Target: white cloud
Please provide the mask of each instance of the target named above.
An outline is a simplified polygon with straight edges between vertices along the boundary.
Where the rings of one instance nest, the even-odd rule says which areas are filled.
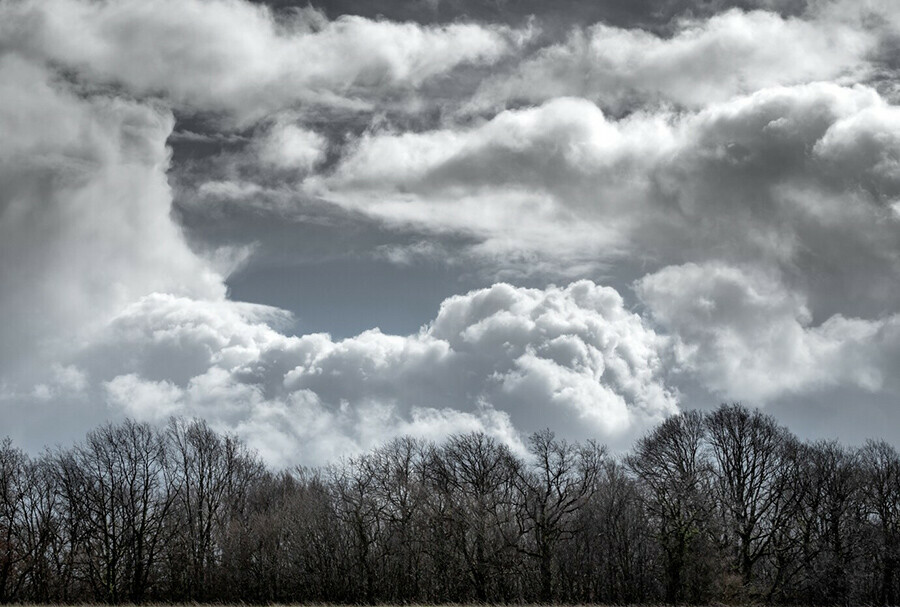
[[[616,261],[625,251],[644,260],[651,271],[663,260],[687,265],[667,268],[640,280],[641,292],[661,326],[678,340],[684,369],[721,396],[761,401],[814,392],[830,386],[855,386],[868,391],[891,390],[895,342],[900,242],[894,205],[900,193],[900,111],[869,88],[818,84],[771,88],[686,114],[636,114],[615,122],[586,100],[556,99],[536,108],[508,111],[474,128],[415,134],[377,134],[364,137],[329,178],[311,184],[325,188],[330,199],[385,219],[477,234],[484,239],[482,252],[504,248],[538,251],[538,257],[569,263],[574,251],[591,251],[595,260]],[[552,402],[554,396],[510,375],[507,384]],[[541,362],[530,362],[525,354],[519,366],[529,368],[528,382],[541,376]]]
[[[159,381],[151,381],[142,379],[136,374],[117,375],[113,380],[104,383],[107,401],[112,406],[120,410],[133,419],[145,420],[161,423],[179,412],[179,401],[182,396],[182,391],[170,382],[165,380]]]
[[[748,258],[816,280],[803,286],[834,298],[833,312],[855,304],[845,296],[851,291],[859,306],[853,313],[866,315],[894,300],[900,245],[890,205],[900,196],[897,155],[899,110],[867,87],[819,83],[766,89],[691,113],[637,113],[614,121],[588,100],[560,97],[535,108],[505,111],[478,126],[414,133],[377,132],[360,138],[329,176],[306,179],[305,191],[400,226],[410,223],[427,229],[462,233],[481,241],[469,251],[493,263],[559,273],[637,257],[651,270],[663,260],[671,263],[717,259],[732,262]]]
[[[823,80],[859,78],[869,69],[868,56],[877,46],[878,37],[858,23],[852,26],[839,19],[784,18],[772,12],[733,9],[704,20],[684,20],[672,37],[667,38],[639,29],[624,29],[601,24],[573,31],[566,42],[543,48],[535,57],[525,61],[510,75],[501,75],[485,82],[470,104],[472,110],[481,110],[514,101],[538,102],[558,96],[576,95],[589,98],[617,111],[650,103],[673,103],[693,108],[727,100],[735,95],[777,85],[788,85]]]
[[[49,381],[35,385],[30,396],[40,401],[48,401],[52,399],[70,399],[77,400],[84,396],[89,385],[89,380],[84,371],[73,365],[64,366],[58,363],[53,363],[50,368]],[[0,392],[0,400],[13,398],[17,395],[10,395],[4,396]],[[26,395],[17,396],[21,397]]]
[[[165,174],[170,159],[164,143],[174,121],[170,113],[152,106],[103,97],[82,98],[67,91],[42,68],[12,55],[1,55],[0,60],[0,130],[5,134],[0,156],[0,314],[6,327],[0,350],[0,363],[7,377],[26,366],[46,367],[77,347],[124,306],[147,293],[160,290],[201,298],[222,298],[225,292],[221,278],[190,250],[169,215],[171,198]]]
[[[900,347],[900,218],[900,110],[872,87],[837,85],[869,77],[899,12],[887,2],[815,4],[801,19],[740,10],[681,24],[671,38],[598,24],[544,50],[483,87],[474,109],[489,111],[512,100],[539,103],[481,119],[451,112],[453,103],[424,96],[455,87],[461,65],[496,66],[521,49],[530,31],[467,23],[431,26],[347,17],[332,21],[309,9],[285,16],[243,0],[0,1],[0,319],[0,396],[5,420],[23,420],[38,403],[46,419],[75,401],[64,420],[106,416],[86,403],[107,402],[113,412],[158,421],[172,414],[201,415],[221,428],[237,431],[274,463],[321,463],[405,432],[436,439],[450,432],[481,429],[519,448],[519,431],[549,426],[568,436],[594,435],[621,444],[679,407],[670,373],[675,351],[678,369],[720,395],[763,402],[844,385],[877,392],[895,391]],[[373,245],[381,258],[411,265],[420,259],[476,259],[491,272],[565,276],[595,274],[605,264],[620,283],[637,279],[637,292],[662,334],[629,310],[617,292],[588,281],[534,290],[502,284],[445,300],[433,321],[413,335],[386,335],[376,328],[341,341],[324,334],[285,336],[286,312],[228,300],[223,276],[248,257],[251,246],[196,253],[172,217],[167,140],[175,122],[170,107],[212,124],[225,113],[239,134],[181,134],[193,146],[232,146],[208,164],[216,169],[198,177],[197,206],[219,198],[261,212],[274,204],[282,217],[318,211],[296,201],[318,197],[387,226],[383,234],[412,227],[415,238]],[[359,138],[341,132],[317,103],[373,112],[347,128]],[[394,120],[396,107],[435,109],[442,111]],[[472,90],[481,72],[471,69],[457,89]],[[434,244],[427,231],[463,236]],[[862,17],[867,10],[884,18],[876,28]],[[184,171],[203,172],[192,159]]]
[[[897,390],[896,362],[900,349],[900,314],[874,320],[866,320],[835,315],[815,326],[804,297],[787,289],[777,276],[768,275],[758,270],[709,263],[671,266],[641,279],[636,286],[639,295],[660,325],[677,336],[679,363],[685,371],[699,378],[711,390],[730,399],[746,399],[759,403],[793,394],[821,391],[836,386],[855,386],[868,391]]]
[[[79,0],[28,0],[0,4],[0,36],[21,52],[78,70],[82,76],[121,84],[142,95],[162,93],[176,103],[199,109],[233,112],[239,120],[253,120],[275,110],[305,102],[318,101],[353,107],[367,104],[355,97],[392,89],[414,87],[463,63],[493,63],[513,49],[526,34],[502,27],[460,23],[430,27],[347,16],[331,22],[311,9],[296,11],[291,18],[278,20],[267,6],[240,0],[122,0],[114,3]]]
[[[265,165],[280,169],[286,169],[301,172],[306,172],[310,171],[323,160],[327,151],[327,140],[319,134],[289,122],[278,121],[270,127],[262,139],[256,142],[258,159]]]
[[[576,262],[621,252],[628,238],[632,217],[629,211],[644,197],[645,168],[668,153],[677,139],[667,116],[638,115],[618,122],[609,121],[595,104],[583,99],[561,97],[536,108],[503,112],[481,125],[459,129],[449,128],[420,133],[377,133],[360,137],[330,175],[307,179],[306,190],[342,205],[397,224],[412,223],[439,231],[458,231],[484,239],[477,251],[483,256],[515,254],[524,251],[536,251]]]
[[[346,451],[367,448],[402,433],[437,439],[453,431],[484,430],[516,447],[521,430],[568,426],[572,434],[598,437],[620,443],[677,409],[676,394],[665,385],[666,340],[645,327],[640,318],[627,310],[616,291],[583,281],[564,288],[524,289],[502,284],[445,300],[435,320],[413,336],[386,335],[375,329],[338,342],[323,333],[287,338],[265,325],[256,308],[241,310],[237,305],[153,295],[130,307],[111,324],[101,343],[82,355],[96,376],[106,376],[107,401],[123,413],[157,421],[171,414],[200,415],[220,427],[240,432],[273,461],[321,463]]]

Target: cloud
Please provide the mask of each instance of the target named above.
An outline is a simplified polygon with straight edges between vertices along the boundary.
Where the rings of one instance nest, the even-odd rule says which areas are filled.
[[[525,251],[519,262],[533,269],[534,261],[557,264],[552,273],[586,259],[598,264],[635,256],[650,273],[640,291],[657,321],[679,344],[683,371],[719,395],[765,401],[819,391],[830,386],[853,386],[868,391],[893,390],[891,360],[895,359],[898,240],[898,110],[869,87],[818,83],[766,89],[690,112],[639,112],[614,121],[587,99],[558,98],[534,108],[508,110],[473,126],[412,133],[374,132],[357,139],[331,173],[306,180],[305,188],[345,207],[398,225],[413,224],[439,232],[460,232],[482,240],[470,251],[485,257],[501,252],[504,263]],[[502,387],[510,394],[540,395],[541,402],[604,402],[592,384],[578,384],[527,351],[517,358],[517,369],[504,375]],[[733,298],[715,308],[734,312],[697,319],[688,294],[679,299],[671,284],[709,292],[708,301]],[[662,269],[667,262],[698,271]]]
[[[49,366],[52,358],[75,349],[124,306],[147,293],[160,290],[201,298],[222,298],[225,292],[222,279],[191,251],[169,214],[171,198],[165,174],[170,159],[164,144],[174,122],[169,112],[153,106],[103,96],[84,98],[70,92],[41,67],[12,55],[0,55],[0,129],[5,134],[0,156],[0,288],[0,314],[5,326],[0,352],[0,366],[8,376],[39,359]]]
[[[135,374],[127,374],[118,376],[104,384],[107,401],[133,419],[146,420],[160,424],[179,412],[179,401],[182,397],[182,391],[172,383],[166,380],[156,381],[145,380]]]
[[[841,311],[864,316],[881,313],[895,304],[899,247],[893,205],[900,196],[897,167],[898,110],[868,87],[819,83],[766,89],[692,112],[637,112],[619,120],[611,119],[589,100],[559,97],[534,108],[505,111],[479,125],[414,133],[381,132],[360,137],[330,174],[305,180],[306,191],[345,207],[399,225],[411,224],[437,231],[462,233],[481,240],[471,251],[493,261],[563,273],[568,268],[587,269],[637,257],[649,271],[666,263],[752,260],[784,271],[798,287],[816,294],[816,314]],[[536,256],[545,266],[532,265]]]
[[[298,461],[321,463],[344,452],[365,449],[392,436],[408,433],[435,439],[455,431],[484,430],[513,445],[520,444],[520,433],[548,426],[569,426],[570,434],[600,437],[620,443],[677,409],[677,396],[665,383],[664,359],[668,341],[647,328],[638,316],[628,311],[617,292],[584,280],[564,288],[526,289],[503,284],[446,299],[434,320],[412,336],[387,335],[375,329],[337,342],[324,333],[289,338],[268,327],[255,306],[242,310],[237,304],[153,295],[128,308],[111,323],[103,339],[82,358],[95,377],[105,377],[106,399],[116,410],[156,422],[172,414],[199,415],[224,428],[237,431],[279,463]],[[272,451],[272,444],[284,445],[284,451]]]
[[[0,36],[19,53],[65,66],[94,81],[118,84],[139,95],[161,94],[179,106],[201,110],[228,112],[244,123],[263,117],[269,112],[301,103],[319,102],[352,108],[368,106],[367,98],[389,90],[413,88],[464,63],[493,63],[512,50],[527,33],[499,26],[458,23],[431,27],[349,16],[330,21],[313,9],[299,10],[278,19],[269,7],[240,0],[126,0],[113,3],[78,0],[30,0],[22,2],[4,2],[0,8]]]
[[[43,417],[63,432],[115,414],[160,421],[173,414],[199,415],[246,438],[273,463],[322,463],[404,432],[436,439],[450,432],[481,429],[519,448],[522,432],[549,426],[568,437],[596,436],[620,445],[679,407],[678,381],[697,382],[716,395],[767,402],[842,386],[882,394],[898,390],[900,266],[900,113],[886,84],[897,67],[889,43],[898,13],[889,3],[814,3],[799,17],[736,10],[672,23],[671,35],[599,24],[582,27],[533,55],[537,30],[459,21],[440,26],[351,17],[329,20],[313,9],[280,12],[241,0],[0,1],[0,320],[0,401],[10,426]],[[302,249],[307,260],[368,255],[397,264],[474,265],[485,286],[506,275],[543,288],[500,283],[448,298],[421,331],[396,335],[373,328],[343,340],[325,334],[287,335],[290,313],[228,299],[225,279],[264,238],[287,259]],[[593,281],[634,286],[647,317],[634,313],[618,291]],[[219,236],[215,243],[186,237],[178,221]],[[481,92],[467,111],[457,111],[462,99],[477,88]],[[365,318],[369,300],[347,307]],[[548,282],[591,276],[559,288]],[[172,137],[176,112],[184,122]]]
[[[889,204],[900,194],[888,168],[896,154],[898,107],[889,105],[870,88],[816,84],[769,89],[708,108],[687,119],[682,126],[683,139],[677,154],[654,171],[652,198],[659,214],[656,225],[644,225],[645,244],[656,248],[660,259],[701,262],[717,260],[733,264],[751,261],[756,265],[781,271],[791,287],[809,295],[813,314],[826,317],[836,313],[867,317],[895,310],[897,266],[900,243]],[[865,146],[868,156],[857,154],[856,146]]]
[[[635,289],[657,323],[677,337],[677,350],[683,370],[699,378],[715,393],[731,399],[746,399],[757,404],[797,393],[819,393],[828,388],[853,385],[871,392],[898,390],[896,362],[900,349],[900,314],[868,320],[835,315],[815,326],[804,296],[788,289],[778,278],[753,269],[736,267],[711,262],[667,267],[638,281]]]
[[[89,385],[89,379],[83,370],[73,365],[65,366],[55,362],[51,367],[48,382],[36,384],[30,396],[40,401],[48,401],[52,399],[67,398],[78,398],[84,395]]]
[[[3,320],[3,338],[0,343],[0,405],[6,429],[40,442],[72,439],[72,433],[101,421],[110,413],[97,404],[98,360],[91,357],[111,321],[144,297],[158,291],[217,305],[272,320],[273,314],[264,308],[227,302],[223,274],[215,269],[239,262],[242,251],[221,249],[208,260],[193,251],[170,214],[172,198],[166,175],[171,156],[165,142],[175,122],[171,112],[157,105],[100,94],[82,95],[47,67],[9,52],[0,54],[0,127],[5,135],[0,154],[0,316]],[[140,354],[120,351],[123,363]]]
[[[755,7],[792,14],[800,12],[808,0],[607,0],[603,2],[585,2],[581,0],[556,0],[552,3],[541,0],[492,1],[476,0],[414,0],[402,2],[371,0],[316,0],[310,3],[331,14],[358,14],[373,17],[382,16],[395,20],[415,20],[425,22],[444,22],[467,18],[490,22],[517,23],[534,16],[543,23],[560,26],[598,22],[663,27],[679,15],[710,15],[732,6]],[[286,4],[289,0],[274,0],[274,4]]]
[[[364,136],[355,142],[329,176],[308,178],[304,187],[312,194],[396,224],[413,224],[439,231],[455,231],[482,239],[477,252],[486,256],[535,251],[561,257],[574,264],[621,251],[628,237],[629,207],[633,205],[641,175],[634,174],[673,144],[673,134],[666,117],[642,116],[616,123],[607,119],[597,105],[582,99],[561,97],[536,108],[505,111],[485,123],[469,128],[448,128],[419,133],[382,132]],[[604,220],[584,223],[590,216]]]
[[[328,142],[322,135],[289,122],[279,121],[270,127],[264,137],[256,142],[256,150],[260,163],[278,169],[285,169],[301,172],[308,172],[324,160],[327,149]]]
[[[600,23],[584,29],[574,29],[565,42],[548,46],[518,66],[511,75],[501,75],[484,82],[470,105],[473,111],[519,102],[539,102],[559,96],[581,96],[594,100],[617,113],[647,104],[671,103],[690,108],[698,108],[767,87],[846,78],[855,81],[870,68],[866,59],[877,46],[877,37],[859,24],[854,28],[839,20],[784,17],[772,12],[731,10],[706,19],[680,21],[674,36],[665,37],[640,29],[624,29]]]

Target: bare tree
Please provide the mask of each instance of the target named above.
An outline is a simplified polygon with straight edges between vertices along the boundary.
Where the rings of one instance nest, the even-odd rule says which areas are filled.
[[[285,599],[321,602],[343,598],[348,584],[345,562],[346,551],[342,541],[343,534],[338,509],[328,478],[319,471],[301,468],[292,472],[293,490],[284,496],[283,511],[274,513],[282,519],[284,565],[286,572]]]
[[[429,472],[432,490],[443,493],[450,506],[449,514],[453,522],[451,539],[463,561],[466,574],[476,600],[482,602],[497,598],[503,584],[499,574],[503,569],[510,551],[509,538],[513,535],[515,508],[513,491],[518,463],[508,448],[483,433],[471,433],[451,437],[442,447],[433,452],[429,462]]]
[[[363,455],[348,460],[334,469],[332,483],[338,499],[338,515],[348,530],[356,563],[356,575],[362,586],[364,593],[361,598],[370,604],[375,604],[377,593],[377,563],[385,529],[385,515],[386,505],[376,496],[376,463],[370,455]]]
[[[854,598],[854,585],[860,572],[858,568],[860,553],[860,533],[865,516],[859,460],[855,454],[833,441],[815,443],[808,451],[809,463],[808,475],[816,481],[820,488],[820,507],[817,518],[819,546],[811,570],[813,585],[812,598],[818,601],[831,601],[835,603],[846,603]]]
[[[207,598],[218,561],[218,545],[228,526],[230,517],[240,515],[252,483],[262,474],[263,467],[257,456],[233,436],[216,434],[203,420],[172,419],[169,424],[167,434],[172,461],[171,485],[175,493],[175,508],[178,549],[169,564],[185,598],[200,600]]]
[[[427,481],[425,475],[426,458],[431,446],[423,441],[408,437],[401,437],[374,451],[371,463],[374,468],[374,491],[378,500],[383,506],[382,512],[385,524],[383,577],[388,590],[385,600],[398,601],[416,600],[420,593],[420,581],[424,570],[422,541]]]
[[[61,586],[67,578],[68,564],[64,535],[62,531],[61,516],[64,506],[57,482],[52,458],[46,457],[30,460],[23,473],[24,494],[19,537],[25,556],[22,574],[21,596],[32,602],[47,603],[59,596],[63,590]]]
[[[896,603],[900,578],[900,455],[887,443],[870,441],[863,449],[849,450],[835,442],[801,443],[767,416],[732,404],[706,415],[690,411],[666,420],[639,441],[621,464],[594,443],[566,443],[547,430],[531,435],[524,458],[482,433],[454,435],[438,446],[405,436],[330,468],[269,471],[241,441],[198,420],[172,420],[164,431],[130,421],[102,426],[70,449],[59,449],[32,460],[8,441],[0,442],[0,595],[1,602],[245,602],[254,604],[302,602],[489,602],[624,603],[730,601],[749,598],[780,604]]]
[[[558,599],[582,603],[615,604],[629,604],[644,603],[657,596],[656,542],[645,511],[639,482],[630,475],[622,464],[612,459],[606,459],[596,489],[577,511],[577,531],[560,553],[560,572],[565,591],[556,593]]]
[[[550,602],[553,597],[553,586],[556,573],[556,553],[560,542],[569,539],[578,529],[578,519],[574,515],[596,491],[605,456],[605,449],[594,443],[577,445],[558,440],[549,429],[531,435],[528,443],[530,459],[528,465],[517,467],[517,485],[521,502],[520,530],[526,541],[519,546],[523,552],[537,561],[540,581],[539,598],[542,602]]]
[[[132,601],[143,600],[161,549],[169,511],[173,500],[164,443],[161,435],[148,425],[127,420],[119,425],[107,424],[88,434],[84,443],[76,446],[70,453],[62,455],[59,461],[66,481],[64,488],[71,513],[82,521],[84,533],[77,538],[79,554],[83,550],[86,575],[99,599],[116,602],[126,598]]]
[[[7,602],[16,594],[20,581],[22,564],[27,555],[20,541],[20,525],[25,499],[24,476],[29,461],[23,452],[13,446],[10,438],[0,440],[0,602]]]
[[[898,598],[898,565],[900,565],[900,456],[894,447],[883,441],[873,441],[869,440],[860,452],[860,462],[862,469],[862,488],[869,514],[874,517],[878,532],[874,560],[881,568],[879,599],[884,605],[896,605]]]
[[[736,539],[735,569],[740,573],[744,587],[748,590],[754,579],[754,569],[758,561],[768,553],[774,533],[789,514],[784,497],[791,478],[786,472],[790,446],[795,440],[787,430],[776,423],[771,417],[737,404],[722,406],[707,417],[709,439],[715,460],[716,494],[724,514],[726,525]]]
[[[668,419],[646,436],[638,441],[633,455],[627,458],[627,465],[640,480],[645,489],[647,514],[653,519],[659,544],[664,555],[665,601],[675,604],[685,596],[686,571],[692,564],[691,560],[700,561],[699,549],[708,530],[712,507],[710,500],[710,462],[704,450],[704,441],[706,436],[704,418],[700,412],[690,411]]]

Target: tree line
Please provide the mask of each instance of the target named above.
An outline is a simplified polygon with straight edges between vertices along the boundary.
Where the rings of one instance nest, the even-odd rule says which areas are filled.
[[[522,456],[483,433],[452,435],[439,445],[406,436],[326,468],[272,471],[236,437],[214,431],[202,420],[172,419],[164,429],[130,420],[100,427],[75,446],[30,457],[7,440],[0,442],[0,602],[252,602],[414,603],[469,602],[651,603],[756,602],[811,605],[898,604],[900,586],[900,456],[890,444],[873,440],[854,450],[833,442],[802,442],[766,414],[734,404],[706,413],[691,411],[669,418],[638,441],[629,455],[615,458],[596,442],[569,443],[544,430],[531,436]]]

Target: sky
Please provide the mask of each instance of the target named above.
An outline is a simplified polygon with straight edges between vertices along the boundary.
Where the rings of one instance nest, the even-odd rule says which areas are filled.
[[[853,445],[873,436],[900,444],[900,4],[893,0],[324,0],[317,2],[226,0],[0,0],[0,430],[31,451],[76,440],[98,424],[127,417],[162,425],[171,416],[199,417],[242,438],[273,466],[320,465],[408,434],[436,441],[455,432],[483,431],[521,451],[527,434],[548,427],[567,440],[596,439],[620,451],[667,416],[733,401],[764,409],[805,439],[836,438]]]

